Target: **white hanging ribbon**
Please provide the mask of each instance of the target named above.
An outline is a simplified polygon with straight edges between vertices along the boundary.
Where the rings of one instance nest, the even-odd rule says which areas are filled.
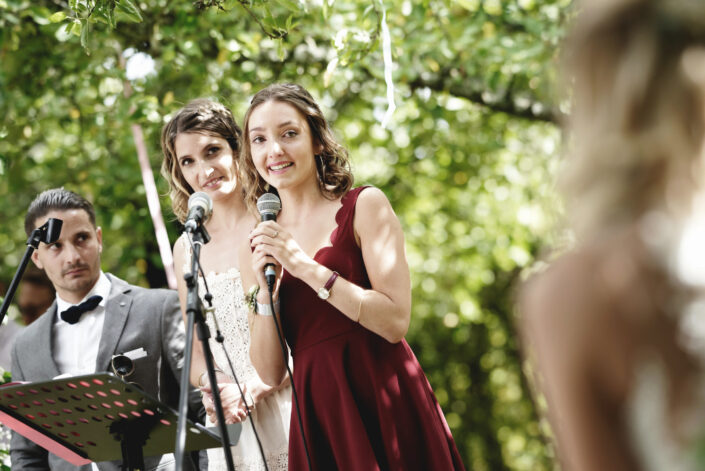
[[[394,99],[394,86],[392,74],[393,63],[391,49],[391,39],[388,27],[386,21],[386,10],[384,6],[383,0],[379,0],[382,10],[382,18],[381,23],[383,50],[384,68],[384,75],[387,88],[387,95],[388,107],[381,123],[382,127],[386,128],[396,107]]]

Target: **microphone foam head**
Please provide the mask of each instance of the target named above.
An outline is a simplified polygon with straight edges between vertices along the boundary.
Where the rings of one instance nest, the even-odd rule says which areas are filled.
[[[188,209],[190,210],[196,207],[201,207],[203,210],[205,219],[209,218],[212,212],[213,206],[212,200],[207,193],[203,192],[195,192],[190,195],[188,202]]]
[[[261,215],[268,214],[272,214],[276,216],[281,210],[281,202],[278,196],[272,193],[265,193],[259,197],[256,204],[258,211]]]

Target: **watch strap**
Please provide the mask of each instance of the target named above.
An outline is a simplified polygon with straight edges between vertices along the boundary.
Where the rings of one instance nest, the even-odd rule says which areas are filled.
[[[331,288],[334,283],[339,276],[339,274],[337,271],[333,271],[332,275],[330,277],[327,281],[324,286],[325,291],[330,291]]]

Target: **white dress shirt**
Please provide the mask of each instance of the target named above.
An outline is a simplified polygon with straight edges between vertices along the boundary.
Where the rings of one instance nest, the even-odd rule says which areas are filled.
[[[108,277],[101,271],[99,278],[91,290],[81,301],[82,302],[94,295],[100,295],[102,299],[96,308],[83,314],[77,324],[70,324],[61,319],[61,313],[73,305],[62,299],[57,295],[57,308],[56,317],[53,327],[53,338],[52,353],[58,369],[62,376],[68,375],[72,376],[90,374],[96,372],[96,363],[100,340],[104,323],[106,302],[111,290],[111,283]]]

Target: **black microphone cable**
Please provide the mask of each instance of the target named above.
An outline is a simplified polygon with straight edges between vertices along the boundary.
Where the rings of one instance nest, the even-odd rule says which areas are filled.
[[[309,471],[312,471],[311,459],[309,454],[309,450],[303,425],[298,396],[289,364],[286,345],[282,330],[274,308],[273,293],[276,276],[273,264],[269,263],[264,266],[264,273],[269,293],[270,310],[273,316],[276,329],[284,361],[289,379],[291,384],[295,407],[300,431],[304,445],[307,461]],[[262,221],[276,221],[277,215],[281,209],[281,201],[277,194],[268,192],[261,195],[257,200],[256,206]]]
[[[295,386],[292,373],[289,366],[287,350],[279,320],[277,318],[277,314],[274,309],[273,290],[274,280],[270,277],[267,282],[270,303],[270,307],[273,317],[283,356],[284,361],[289,379],[291,384],[299,427],[303,442],[307,460],[308,470],[312,471],[311,459],[309,453],[308,445],[305,434],[300,409],[298,395]]]
[[[251,414],[251,410],[248,404],[234,368],[233,364],[224,343],[224,337],[221,332],[215,314],[213,304],[213,297],[209,290],[206,278],[200,262],[198,268],[204,284],[205,291],[204,298],[208,304],[206,311],[211,313],[216,329],[216,335],[215,339],[219,344],[223,352],[228,363],[229,368],[242,400],[245,405],[247,416],[251,425],[261,456],[265,471],[269,471],[262,444]],[[192,253],[196,253],[193,241],[191,237],[187,235]]]

